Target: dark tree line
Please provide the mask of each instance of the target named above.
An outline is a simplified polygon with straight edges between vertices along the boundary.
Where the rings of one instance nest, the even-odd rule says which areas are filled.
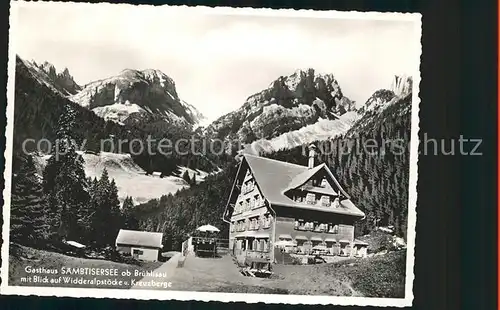
[[[158,199],[151,200],[146,203],[136,206],[135,211],[135,217],[139,222],[139,228],[142,230],[162,232],[164,235],[164,241],[165,249],[170,249],[179,250],[182,242],[200,226],[206,224],[210,224],[218,227],[221,231],[220,238],[228,238],[227,225],[222,219],[223,214],[236,172],[237,166],[233,160],[223,168],[221,172],[207,176],[203,182],[189,188],[180,190],[174,195],[171,194],[165,195]]]
[[[356,223],[357,234],[367,234],[375,227],[392,225],[398,235],[406,237],[408,208],[409,172],[409,149],[411,125],[411,95],[393,104],[378,114],[366,114],[345,134],[330,140],[316,142],[319,154],[315,164],[326,163],[336,177],[350,195],[352,200],[366,215],[366,219]],[[290,150],[284,150],[264,156],[303,165],[307,165],[307,157],[304,152],[305,147],[301,146]]]
[[[331,140],[315,142],[322,154],[317,157],[316,164],[325,162],[351,196],[352,201],[366,214],[366,219],[356,224],[356,234],[367,234],[376,226],[394,225],[397,235],[406,236],[408,205],[409,159],[410,117],[411,95],[376,114],[367,114],[354,125],[352,130],[343,135]],[[195,186],[150,201],[135,208],[135,217],[139,222],[140,229],[163,232],[166,249],[179,249],[180,245],[198,226],[209,223],[221,228],[221,238],[227,238],[227,225],[221,220],[236,172],[237,166],[234,161],[226,165],[220,173],[208,176],[205,181]],[[280,151],[263,156],[307,166],[307,145]],[[373,139],[380,145],[387,142],[385,153],[380,152],[384,148],[374,148],[372,152],[340,151],[344,147],[354,148],[369,139]]]
[[[67,106],[73,109],[76,126],[72,128],[72,135],[79,138],[77,147],[80,151],[83,139],[86,139],[82,149],[97,153],[100,151],[130,153],[135,163],[149,173],[156,171],[169,175],[176,171],[178,166],[187,166],[209,172],[214,171],[219,163],[226,160],[217,154],[203,153],[202,145],[210,142],[198,133],[194,148],[190,144],[180,143],[180,155],[172,150],[171,154],[161,154],[158,150],[158,145],[152,144],[152,153],[148,152],[148,139],[157,142],[165,138],[171,141],[173,145],[182,138],[191,141],[191,137],[194,133],[188,128],[182,128],[169,124],[164,121],[152,123],[133,123],[124,125],[104,120],[93,112],[62,96],[45,85],[38,82],[19,57],[16,58],[16,79],[14,115],[14,149],[21,153],[23,143],[30,139],[34,141],[24,144],[28,151],[38,151],[51,152],[46,143],[36,144],[43,139],[47,139],[53,143],[57,140],[58,123]],[[142,143],[133,143],[134,140]]]
[[[43,172],[43,178],[37,175],[32,156],[24,153],[15,153],[12,178],[11,211],[11,240],[22,244],[41,247],[49,247],[57,244],[64,240],[73,240],[97,248],[113,245],[120,228],[136,228],[137,224],[130,220],[130,211],[133,207],[133,203],[130,197],[125,200],[124,207],[121,211],[115,181],[110,179],[105,169],[100,178],[89,179],[85,176],[83,158],[76,152],[73,131],[75,124],[75,113],[68,105],[58,121],[57,139],[61,142],[54,148]]]
[[[13,166],[10,211],[10,240],[28,245],[36,246],[48,239],[51,227],[50,222],[49,207],[45,198],[40,178],[36,173],[35,165],[31,156],[23,156],[23,154],[15,154],[13,162]]]

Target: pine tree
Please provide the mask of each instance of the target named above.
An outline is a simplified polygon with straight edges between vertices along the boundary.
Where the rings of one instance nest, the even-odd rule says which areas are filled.
[[[121,212],[122,212],[123,223],[123,228],[132,230],[136,230],[138,229],[139,223],[135,217],[134,214],[134,205],[132,197],[129,196],[125,198],[122,208]]]
[[[191,184],[191,180],[189,175],[188,170],[185,170],[182,176],[182,180],[183,179],[188,183],[186,184]]]
[[[120,207],[120,203],[118,197],[118,190],[114,179],[112,179],[109,185],[108,197],[108,201],[110,208],[111,217],[110,222],[108,242],[109,244],[113,244],[115,240],[119,230],[123,225],[123,219],[121,215]]]
[[[100,179],[92,182],[92,188],[89,206],[92,211],[88,213],[91,214],[88,221],[88,237],[90,242],[95,244],[98,246],[104,246],[113,244],[118,231],[123,225],[122,216],[120,210],[120,204],[118,198],[118,190],[114,180],[110,181],[107,169],[104,169]]]
[[[14,160],[19,162],[19,170],[12,174],[11,212],[10,225],[11,225],[10,240],[27,245],[40,245],[48,238],[49,228],[47,221],[47,206],[43,194],[43,189],[35,168],[32,156],[16,156]]]

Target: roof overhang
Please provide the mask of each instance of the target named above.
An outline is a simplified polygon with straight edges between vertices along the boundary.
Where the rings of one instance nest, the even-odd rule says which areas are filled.
[[[348,210],[342,209],[344,208],[326,207],[310,205],[304,205],[296,203],[285,204],[283,203],[276,203],[273,205],[285,207],[294,208],[305,210],[311,210],[323,212],[356,217],[362,218],[366,215],[361,211],[359,209],[359,213]]]

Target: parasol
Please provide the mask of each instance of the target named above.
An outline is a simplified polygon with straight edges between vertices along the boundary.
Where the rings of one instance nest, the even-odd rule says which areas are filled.
[[[204,232],[220,232],[220,231],[217,227],[210,225],[205,225],[198,227],[196,230]]]

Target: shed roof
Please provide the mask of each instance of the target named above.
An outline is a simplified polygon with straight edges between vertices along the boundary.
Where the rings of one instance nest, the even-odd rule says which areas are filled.
[[[162,238],[163,234],[156,232],[138,231],[121,229],[118,234],[116,240],[116,244],[119,244],[135,246],[143,246],[161,248],[162,246]]]

